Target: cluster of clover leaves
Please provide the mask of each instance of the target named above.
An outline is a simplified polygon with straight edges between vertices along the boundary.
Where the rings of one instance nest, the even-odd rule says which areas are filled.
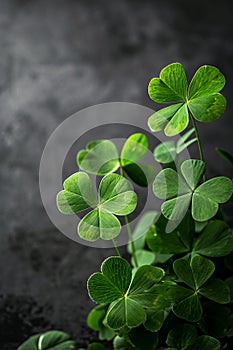
[[[64,181],[63,188],[57,195],[57,207],[63,214],[84,213],[77,227],[77,234],[84,240],[95,241],[99,239],[113,240],[121,233],[121,222],[118,217],[123,216],[129,233],[128,253],[132,255],[131,264],[122,257],[117,246],[117,256],[111,256],[102,263],[100,271],[90,276],[87,285],[90,298],[97,304],[88,315],[87,323],[90,328],[99,332],[99,340],[112,340],[114,350],[152,350],[156,349],[185,350],[215,350],[232,348],[233,326],[233,229],[225,222],[223,210],[218,205],[232,200],[233,188],[232,179],[220,176],[206,180],[206,167],[196,122],[210,122],[220,117],[226,108],[225,98],[219,93],[225,84],[225,76],[214,66],[203,66],[198,69],[189,86],[183,66],[179,63],[174,63],[165,67],[158,78],[154,78],[149,82],[148,92],[152,100],[158,103],[173,103],[169,106],[161,109],[149,117],[148,124],[152,132],[163,131],[169,137],[182,133],[191,121],[192,127],[182,135],[178,141],[170,140],[157,145],[154,151],[154,159],[161,164],[162,169],[158,174],[154,165],[146,165],[142,161],[149,149],[149,143],[146,135],[139,133],[129,136],[120,153],[114,143],[108,140],[100,140],[89,143],[84,150],[78,151],[77,160],[79,170]],[[80,349],[68,335],[59,331],[52,331],[32,337],[19,347],[18,350],[53,350]],[[132,234],[128,217],[137,207],[138,199],[130,181],[142,187],[151,187],[156,197],[163,200],[161,212],[153,211],[146,212],[139,221]],[[195,142],[198,144],[200,159],[182,159],[182,152]],[[217,152],[233,165],[233,157],[226,151],[218,148]],[[101,342],[89,344],[88,350],[102,350],[106,347]],[[97,192],[91,178],[92,174],[100,178]]]

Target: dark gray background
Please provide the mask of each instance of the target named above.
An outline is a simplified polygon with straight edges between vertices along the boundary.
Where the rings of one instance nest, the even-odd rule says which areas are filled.
[[[38,185],[38,170],[40,158],[47,139],[53,130],[72,113],[94,104],[113,101],[122,101],[138,103],[153,108],[158,108],[147,96],[147,85],[151,77],[156,76],[162,67],[172,62],[179,61],[186,67],[190,78],[199,65],[209,64],[218,66],[228,78],[224,94],[228,99],[227,110],[222,118],[210,124],[199,125],[211,177],[219,174],[230,175],[232,169],[213,151],[216,145],[232,151],[233,73],[233,53],[232,36],[233,32],[232,1],[184,1],[180,0],[158,1],[120,0],[116,1],[102,0],[95,1],[61,0],[54,1],[18,0],[0,0],[0,120],[1,130],[0,149],[1,169],[0,174],[1,190],[0,299],[0,349],[12,350],[29,335],[53,327],[70,332],[81,345],[87,344],[90,339],[95,339],[95,332],[86,331],[85,320],[88,311],[93,305],[88,299],[86,289],[87,276],[99,269],[100,262],[113,251],[107,250],[97,250],[81,246],[69,240],[56,230],[48,218],[41,203]],[[192,156],[198,155],[192,146]]]

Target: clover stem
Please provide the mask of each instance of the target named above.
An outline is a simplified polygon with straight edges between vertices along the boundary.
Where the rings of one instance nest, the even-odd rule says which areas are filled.
[[[135,267],[138,267],[138,264],[136,255],[136,251],[133,239],[131,228],[128,218],[128,216],[123,217],[125,218],[126,228],[127,226],[128,235],[131,247],[132,255],[134,261]]]
[[[116,239],[112,239],[112,241],[114,245],[114,247],[118,256],[121,257],[122,257],[122,256],[115,240]]]
[[[193,116],[191,116],[192,123],[195,130],[195,133],[197,140],[198,147],[200,156],[200,160],[204,161],[203,151],[200,139],[200,137],[196,122]],[[206,180],[206,176],[204,173],[203,178],[204,183]]]
[[[131,246],[132,256],[134,261],[135,267],[138,267],[138,264],[136,254],[136,249],[134,244],[133,237],[132,233],[131,228],[128,217],[127,215],[124,216],[125,222],[127,229],[129,240]],[[122,166],[120,166],[120,172],[121,176],[124,176],[124,171]]]

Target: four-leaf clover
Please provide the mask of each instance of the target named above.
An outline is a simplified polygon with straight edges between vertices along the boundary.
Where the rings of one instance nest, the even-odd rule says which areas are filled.
[[[112,329],[119,329],[125,326],[130,327],[136,327],[143,323],[146,319],[146,315],[145,308],[156,306],[158,295],[149,292],[151,288],[160,282],[164,275],[164,271],[160,268],[149,265],[145,265],[139,268],[132,278],[132,269],[127,261],[119,257],[110,257],[104,261],[101,267],[101,272],[94,273],[88,280],[88,289],[90,297],[96,302],[102,304],[110,304],[106,317],[107,323]]]
[[[150,117],[148,123],[152,131],[159,131],[163,129],[167,136],[172,136],[180,133],[188,126],[189,120],[189,111],[196,120],[204,122],[209,122],[215,120],[224,112],[226,105],[226,100],[219,92],[225,86],[225,79],[222,73],[214,66],[203,66],[198,69],[188,87],[186,75],[184,68],[180,63],[174,63],[165,67],[160,73],[159,78],[153,78],[150,82],[148,88],[148,93],[152,100],[159,103],[167,103],[176,102],[176,104],[170,106],[162,109],[157,112]]]
[[[192,215],[195,220],[201,222],[206,221],[213,217],[218,212],[219,203],[224,203],[229,200],[233,192],[233,183],[229,178],[222,176],[211,179],[198,186],[199,183],[205,171],[205,163],[200,160],[194,160],[190,159],[183,162],[181,166],[181,174],[170,168],[165,169],[160,172],[155,179],[153,189],[155,194],[158,198],[167,200],[161,206],[163,215],[170,220],[178,220],[184,216],[189,206],[190,202],[192,202]]]
[[[131,213],[135,208],[137,204],[137,194],[131,190],[129,181],[117,174],[111,174],[107,175],[101,180],[98,191],[98,196],[96,196],[90,177],[86,173],[78,172],[72,175],[63,182],[64,190],[60,191],[57,196],[57,205],[60,211],[65,214],[69,214],[78,213],[86,209],[93,209],[83,217],[78,226],[78,233],[81,238],[90,241],[95,241],[100,238],[108,240],[112,239],[119,235],[121,228],[121,224],[115,215],[123,216]]]

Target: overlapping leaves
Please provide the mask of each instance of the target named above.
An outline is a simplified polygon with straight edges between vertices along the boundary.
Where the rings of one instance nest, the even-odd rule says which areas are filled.
[[[184,258],[176,260],[173,265],[174,270],[180,281],[187,285],[189,288],[178,285],[171,285],[168,292],[173,304],[172,308],[175,315],[188,321],[195,322],[200,320],[202,316],[202,307],[199,296],[203,296],[217,303],[221,304],[230,303],[230,291],[228,285],[218,278],[210,278],[214,272],[215,266],[212,261],[203,257],[197,255],[192,258],[190,263]]]
[[[182,324],[177,326],[173,329],[169,331],[166,342],[170,347],[166,349],[181,350],[220,350],[221,343],[216,339],[212,337],[204,335],[205,336],[199,336],[195,327],[189,324]]]
[[[147,154],[149,145],[147,137],[143,134],[139,133],[135,133],[128,138],[123,146],[119,157],[118,151],[114,143],[108,140],[99,140],[88,144],[85,150],[81,150],[77,155],[77,162],[80,169],[96,175],[102,176],[114,172],[119,168],[123,169],[134,182],[139,185],[145,187],[151,182],[155,174],[155,169],[153,165],[149,165],[137,162]]]
[[[152,100],[158,103],[177,103],[168,107],[161,109],[150,117],[148,123],[152,131],[159,131],[163,129],[167,136],[173,136],[183,131],[188,126],[189,120],[189,112],[197,121],[208,122],[215,120],[224,112],[226,105],[226,99],[219,93],[225,85],[225,79],[222,73],[215,67],[206,65],[199,68],[195,74],[188,88],[188,85],[185,71],[183,67],[180,63],[172,63],[161,70],[159,78],[153,78],[150,82],[148,88],[148,93]]]
[[[162,205],[161,209],[164,216],[171,220],[178,220],[183,217],[191,202],[192,206],[191,211],[194,219],[201,222],[206,221],[213,217],[218,212],[219,203],[226,203],[230,198],[233,191],[233,183],[229,178],[222,176],[211,179],[199,185],[201,179],[205,171],[205,163],[200,160],[194,160],[190,159],[183,162],[181,166],[181,174],[170,168],[165,169],[160,172],[155,179],[153,189],[156,196],[161,199],[165,199],[165,201]]]
[[[130,266],[127,261],[119,257],[110,257],[104,261],[101,267],[101,272],[95,273],[88,279],[88,291],[91,298],[96,302],[102,304],[110,304],[106,317],[107,323],[112,329],[119,329],[125,326],[130,327],[137,327],[145,321],[146,317],[146,313],[144,308],[153,306],[157,301],[158,296],[150,293],[150,289],[155,285],[159,283],[163,277],[164,273],[162,269],[148,265],[140,267],[132,279],[132,271]]]
[[[117,174],[111,174],[107,175],[101,180],[98,191],[98,199],[96,196],[90,177],[85,173],[81,172],[77,172],[64,181],[64,190],[60,191],[57,196],[57,206],[62,213],[67,214],[78,213],[86,209],[93,209],[83,217],[78,226],[78,233],[81,238],[90,241],[94,241],[100,238],[107,240],[112,239],[120,233],[121,227],[120,223],[116,216],[127,215],[131,213],[135,208],[137,204],[137,196],[131,189],[129,181]]]
[[[168,234],[166,232],[167,219],[162,214],[155,224],[151,226],[147,233],[146,240],[147,244],[151,251],[157,254],[180,254],[193,252],[208,257],[221,257],[230,254],[233,250],[233,231],[224,221],[218,220],[212,220],[205,225],[204,229],[199,232],[198,237],[193,240],[195,229],[194,221],[191,216],[190,211],[188,211],[182,221],[173,231]]]
[[[193,134],[194,130],[194,128],[193,128],[183,135],[181,137],[177,142],[173,141],[166,141],[162,143],[159,144],[154,150],[154,156],[157,162],[164,164],[169,163],[170,163],[176,160],[177,156],[195,142],[196,142],[197,138],[188,139]]]

